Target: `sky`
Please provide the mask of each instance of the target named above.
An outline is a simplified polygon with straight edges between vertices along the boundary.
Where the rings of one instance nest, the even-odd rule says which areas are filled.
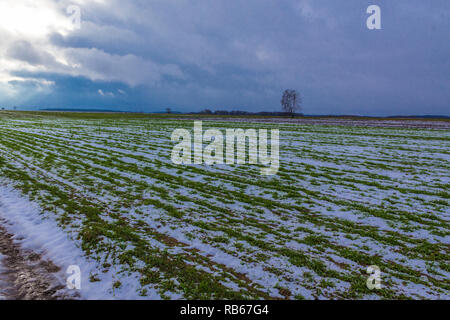
[[[284,89],[295,89],[302,94],[304,114],[347,114],[376,116],[393,115],[450,115],[450,0],[369,0],[244,0],[69,0],[0,0],[0,107],[26,109],[52,108],[101,109],[130,111],[159,112],[169,108],[179,112],[199,111],[207,108],[213,110],[280,111],[281,94]],[[366,10],[372,4],[381,8],[381,30],[368,30],[366,22],[370,15]],[[67,9],[80,8],[79,21],[76,12]]]

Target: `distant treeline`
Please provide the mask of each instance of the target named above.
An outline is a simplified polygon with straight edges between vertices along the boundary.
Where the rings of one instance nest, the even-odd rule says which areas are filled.
[[[286,112],[252,112],[236,110],[232,111],[222,110],[213,111],[209,109],[206,109],[199,112],[189,112],[184,114],[218,115],[243,116],[291,116],[291,114]],[[438,118],[449,119],[450,116],[438,115],[410,115],[378,116],[371,116],[349,115],[306,115],[302,113],[294,113],[294,116],[319,117],[324,118],[324,117],[335,118],[343,118],[341,117],[350,118],[412,118]]]
[[[450,117],[450,116],[436,115],[415,115],[405,116],[401,116],[397,115],[399,116],[389,116],[386,118],[442,118],[449,119]]]
[[[208,109],[198,112],[190,112],[186,114],[188,114],[217,115],[221,115],[242,116],[249,115],[258,116],[289,116],[292,114],[285,112],[251,112],[236,110],[232,111],[222,110],[212,111]],[[304,115],[300,113],[296,113],[293,115],[298,116],[302,116]]]
[[[172,111],[166,112],[162,111],[160,112],[126,111],[118,109],[99,109],[77,108],[35,108],[38,110],[52,112],[65,112],[108,113],[131,113],[154,114],[162,114],[166,113],[177,114],[193,115],[197,114],[202,115],[249,116],[268,116],[285,117],[292,116],[288,113],[284,112],[252,112],[237,110],[232,111],[222,110],[213,111],[209,109],[206,109],[199,112],[186,112]],[[405,115],[383,116],[372,116],[350,115],[311,115],[300,113],[295,113],[294,116],[329,118],[377,118],[394,119],[398,118],[421,119],[450,119],[450,116],[440,115]],[[0,107],[0,110],[8,109],[4,107]],[[14,106],[13,110],[17,110],[18,108]]]
[[[40,111],[59,112],[83,112],[102,113],[123,113],[124,111],[109,109],[93,109],[73,108],[47,108],[45,109],[39,109]]]

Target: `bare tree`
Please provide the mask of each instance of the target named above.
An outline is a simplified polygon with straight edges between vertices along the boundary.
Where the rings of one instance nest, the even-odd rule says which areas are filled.
[[[294,117],[295,112],[301,110],[302,99],[300,93],[299,94],[296,90],[288,89],[283,92],[282,101],[281,99],[282,110],[287,113],[291,115],[291,117]]]

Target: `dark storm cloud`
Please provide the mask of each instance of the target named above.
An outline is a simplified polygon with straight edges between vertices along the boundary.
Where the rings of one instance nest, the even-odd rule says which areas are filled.
[[[82,6],[82,29],[64,35],[56,29],[48,38],[51,44],[77,65],[77,69],[71,73],[65,69],[53,71],[89,80],[89,89],[95,97],[88,104],[105,103],[123,106],[137,105],[148,110],[162,110],[165,106],[184,111],[201,109],[207,107],[214,109],[278,110],[281,90],[294,87],[303,93],[305,102],[304,112],[310,114],[359,114],[376,115],[399,114],[450,114],[450,105],[450,2],[442,0],[427,2],[416,0],[400,0],[396,1],[376,0],[369,1],[299,0],[274,1],[266,0],[231,1],[114,1],[86,4]],[[34,64],[52,64],[49,59],[17,45],[9,51],[12,57]],[[380,5],[382,12],[382,30],[368,30],[366,26],[367,7],[372,4]],[[136,97],[118,95],[114,88],[101,88],[107,82],[122,85],[122,91],[136,93]],[[71,90],[76,91],[76,85],[71,85],[55,95],[74,99]]]

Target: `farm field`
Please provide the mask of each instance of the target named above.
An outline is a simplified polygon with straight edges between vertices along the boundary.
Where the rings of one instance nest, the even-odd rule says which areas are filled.
[[[20,117],[0,117],[0,222],[22,232],[25,239],[30,227],[23,229],[15,219],[31,207],[30,219],[38,225],[54,225],[54,230],[42,227],[41,241],[50,248],[66,236],[68,245],[53,256],[64,272],[72,255],[77,256],[84,277],[82,296],[93,297],[164,299],[450,299],[450,215],[449,204],[450,170],[450,131],[448,126],[435,131],[432,125],[421,128],[322,124],[212,120],[203,122],[203,128],[280,129],[280,169],[276,176],[261,176],[259,165],[174,165],[171,160],[172,147],[171,134],[177,128],[192,130],[194,120],[144,117],[61,116],[24,114]],[[381,289],[367,289],[367,267],[374,265],[380,267]],[[24,201],[18,210],[10,203]],[[41,250],[52,258],[52,250]]]

